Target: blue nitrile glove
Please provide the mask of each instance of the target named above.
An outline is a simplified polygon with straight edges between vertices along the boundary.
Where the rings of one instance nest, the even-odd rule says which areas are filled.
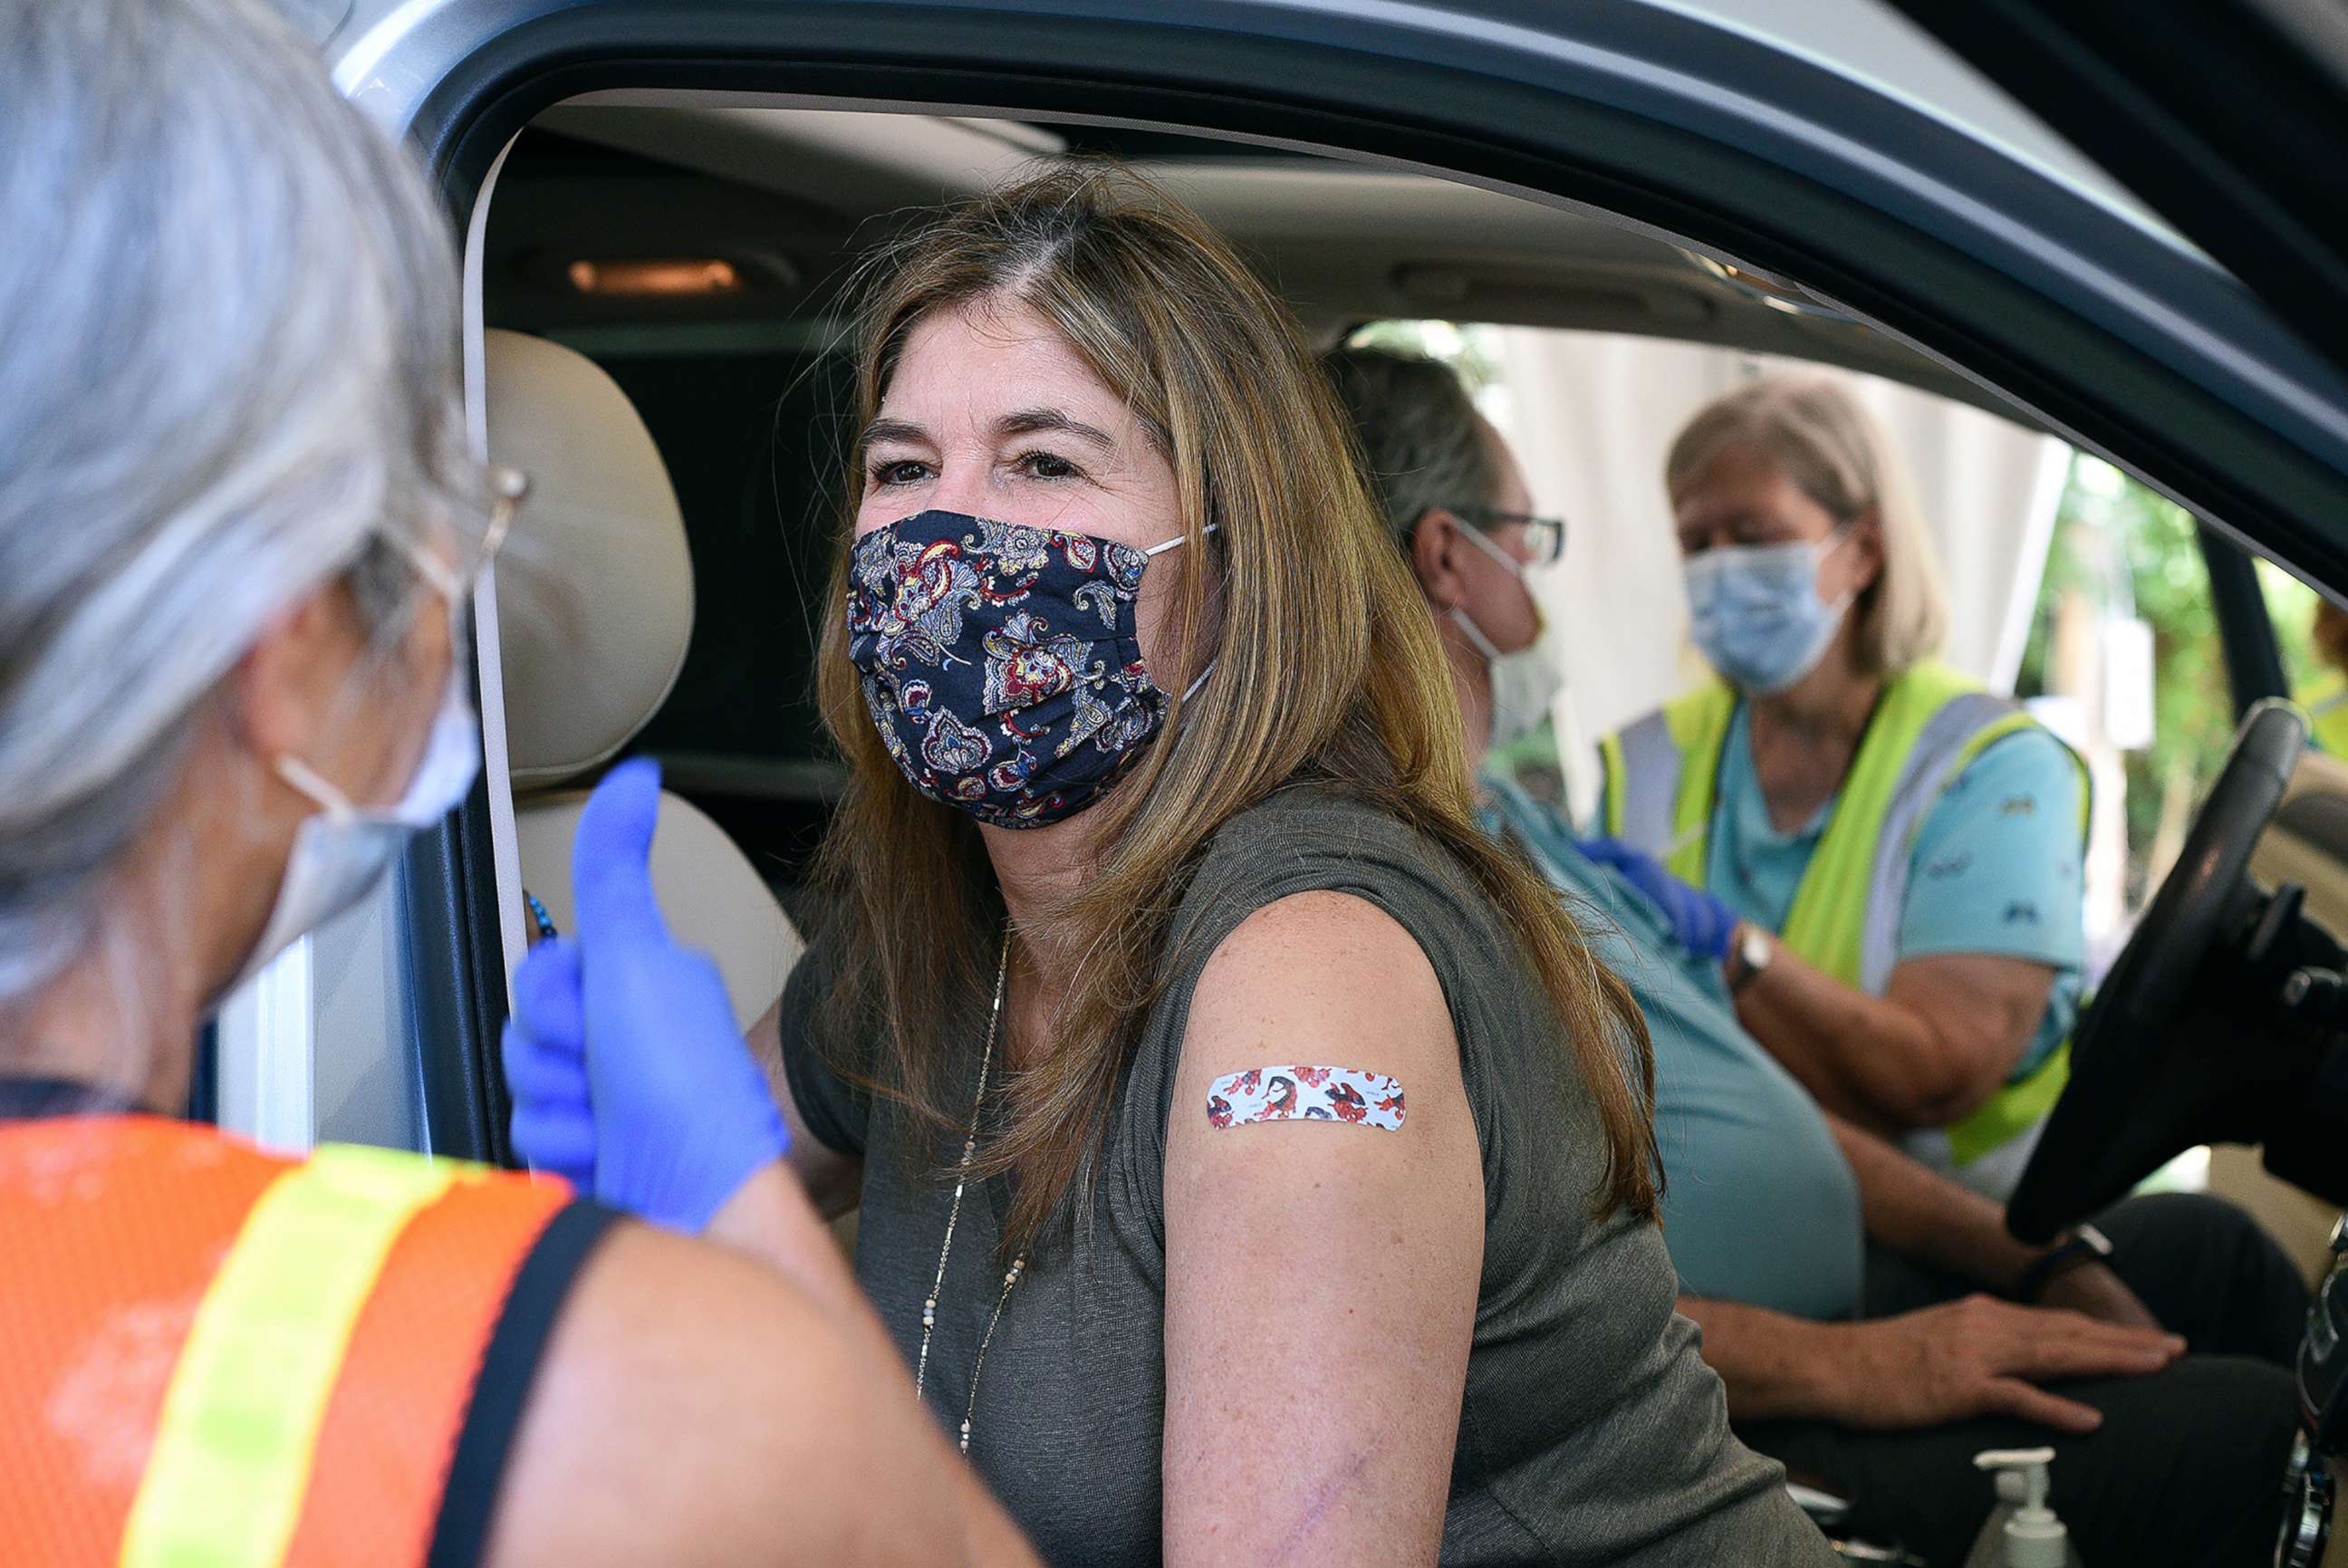
[[[763,1073],[745,1046],[719,972],[711,959],[672,940],[654,894],[647,865],[660,798],[658,766],[639,758],[615,768],[594,790],[581,818],[572,849],[576,945],[558,939],[533,951],[515,977],[520,1026],[508,1029],[507,1056],[525,1069],[513,1084],[515,1146],[528,1158],[534,1144],[547,1150],[549,1169],[588,1171],[596,1199],[670,1228],[697,1233],[753,1173],[788,1152],[788,1134]],[[592,1130],[582,1152],[577,1134],[577,1078],[559,1071],[573,1005]]]
[[[501,1039],[503,1065],[512,1105],[510,1130],[514,1150],[534,1169],[563,1176],[582,1194],[593,1193],[595,1130],[589,1096],[579,950],[572,939],[559,936],[532,948],[517,970],[513,982],[514,1007]]]
[[[1654,858],[1618,838],[1602,836],[1579,841],[1578,847],[1586,858],[1612,869],[1659,907],[1668,922],[1675,939],[1692,953],[1716,961],[1725,960],[1739,917],[1720,899],[1677,878]]]

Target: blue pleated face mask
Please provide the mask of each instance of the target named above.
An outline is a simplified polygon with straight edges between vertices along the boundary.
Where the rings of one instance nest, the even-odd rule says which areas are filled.
[[[1716,671],[1746,695],[1770,696],[1789,688],[1817,665],[1837,632],[1853,597],[1848,593],[1829,603],[1818,597],[1818,576],[1824,560],[1849,536],[1847,527],[1821,541],[1765,545],[1716,546],[1687,559],[1684,566],[1693,641]]]
[[[1169,700],[1147,671],[1135,629],[1135,601],[1148,558],[1185,542],[1179,536],[1143,550],[1086,535],[931,510],[872,531],[852,546],[848,603],[849,652],[877,731],[900,769],[922,793],[999,827],[1036,827],[1061,820],[1093,802],[1160,729]]]

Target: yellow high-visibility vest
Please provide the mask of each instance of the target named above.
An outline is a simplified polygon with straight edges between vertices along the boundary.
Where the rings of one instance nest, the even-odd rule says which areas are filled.
[[[2018,707],[1940,661],[1926,661],[1889,680],[1777,935],[1788,950],[1844,984],[1879,996],[1889,986],[1915,839],[1943,790],[1988,745],[2036,724]],[[1601,741],[1604,828],[1657,858],[1684,882],[1705,886],[1718,770],[1739,698],[1732,688],[1716,681],[1683,696]],[[1910,1137],[1910,1151],[1962,1171],[2001,1150],[2027,1154],[2014,1141],[2041,1124],[2067,1082],[2069,1057],[2066,1041],[2025,1076],[2007,1084],[1956,1124]],[[2080,766],[2082,841],[2087,815],[2087,774]]]
[[[207,1129],[144,1116],[86,1116],[0,1123],[0,1227],[13,1274],[0,1312],[0,1561],[66,1568],[418,1568],[427,1558],[484,1358],[521,1267],[571,1195],[567,1184],[380,1149],[326,1146],[304,1161],[277,1157]]]
[[[2348,678],[2336,672],[2328,672],[2298,686],[2291,699],[2309,713],[2312,738],[2322,750],[2336,757],[2348,758]]]

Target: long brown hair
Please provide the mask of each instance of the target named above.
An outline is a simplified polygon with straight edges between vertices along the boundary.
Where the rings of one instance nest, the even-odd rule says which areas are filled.
[[[1005,1244],[1023,1246],[1087,1176],[1131,1048],[1159,990],[1169,926],[1200,856],[1221,825],[1284,787],[1313,783],[1351,795],[1426,832],[1475,876],[1540,975],[1606,1132],[1608,1168],[1592,1210],[1656,1213],[1660,1176],[1652,1122],[1653,1058],[1643,1020],[1625,985],[1600,965],[1546,882],[1478,830],[1459,713],[1429,612],[1375,517],[1344,415],[1288,312],[1206,223],[1128,171],[1086,162],[1056,167],[948,210],[876,263],[857,324],[859,427],[873,419],[911,328],[934,311],[1013,299],[1046,320],[1144,425],[1175,472],[1191,571],[1182,573],[1166,644],[1190,655],[1159,683],[1176,693],[1212,657],[1215,677],[1170,710],[1161,734],[1096,806],[1098,861],[1083,890],[1054,914],[1056,929],[1084,935],[1047,1055],[1005,1080],[1006,1130],[984,1147],[974,1168],[1015,1177]],[[829,1059],[942,1132],[968,1111],[940,1100],[949,1065],[974,1046],[1002,906],[973,820],[916,792],[883,748],[846,655],[847,541],[833,574],[817,681],[825,721],[851,769],[817,869],[846,955],[816,1022]],[[851,459],[850,517],[862,482]]]

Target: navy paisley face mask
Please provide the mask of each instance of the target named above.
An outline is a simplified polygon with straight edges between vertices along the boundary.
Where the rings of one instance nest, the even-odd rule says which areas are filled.
[[[1086,535],[930,510],[870,531],[853,544],[848,601],[849,651],[879,735],[903,772],[921,792],[991,824],[1015,828],[1046,826],[1082,810],[1116,779],[1161,725],[1169,700],[1146,669],[1135,632],[1135,599],[1148,558],[1185,542],[1179,537],[1142,550]]]

